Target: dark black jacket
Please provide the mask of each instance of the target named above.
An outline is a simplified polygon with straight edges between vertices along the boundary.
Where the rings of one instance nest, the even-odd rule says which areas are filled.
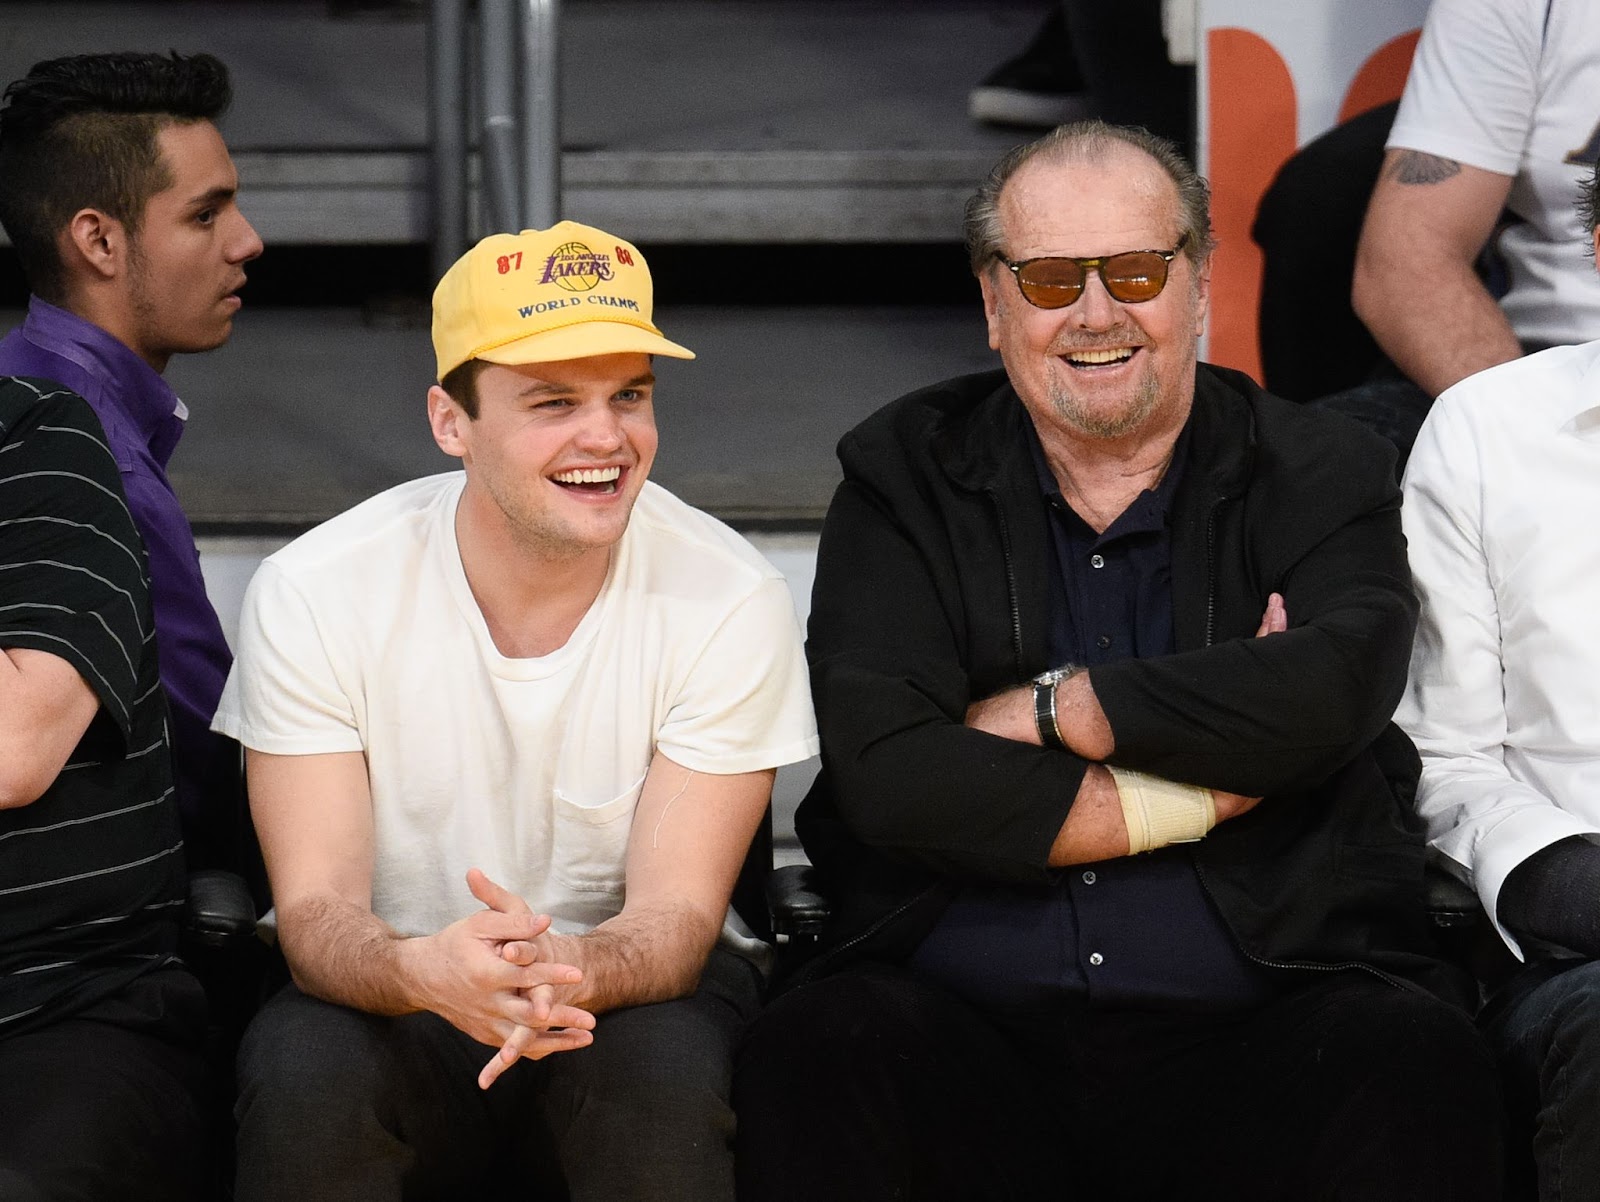
[[[1112,764],[1266,799],[1249,814],[1221,824],[1192,850],[1202,883],[1247,955],[1270,965],[1363,965],[1455,997],[1457,981],[1436,959],[1422,906],[1423,842],[1409,814],[1419,764],[1413,747],[1389,721],[1404,686],[1416,618],[1389,445],[1342,417],[1281,402],[1236,372],[1200,365],[1192,421],[1191,454],[1171,514],[1175,655],[1096,666],[1090,677],[1116,739]],[[967,705],[1047,670],[1047,589],[1051,587],[1047,515],[1024,435],[1025,410],[1001,371],[955,379],[901,398],[862,423],[839,443],[844,475],[822,533],[808,641],[824,768],[796,818],[803,844],[834,898],[835,918],[811,974],[863,956],[900,960],[918,944],[962,880],[1038,883],[1087,765],[1072,755],[981,733],[961,725]],[[1261,640],[1253,637],[1270,591],[1284,594],[1291,629]]]

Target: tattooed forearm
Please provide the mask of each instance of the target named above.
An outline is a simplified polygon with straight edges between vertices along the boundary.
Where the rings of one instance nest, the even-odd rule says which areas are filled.
[[[1399,183],[1410,185],[1440,183],[1460,173],[1461,165],[1455,160],[1412,150],[1399,150],[1385,174]]]

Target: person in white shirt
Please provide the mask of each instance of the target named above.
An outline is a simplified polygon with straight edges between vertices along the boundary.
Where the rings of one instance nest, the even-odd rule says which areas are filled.
[[[1583,239],[1572,206],[1582,177],[1600,155],[1600,6],[1589,0],[1436,0],[1429,12],[1362,230],[1351,294],[1356,311],[1392,362],[1431,399],[1472,373],[1543,347],[1580,343],[1600,336],[1600,279],[1583,262]],[[1495,240],[1508,272],[1506,293],[1497,301],[1474,268],[1508,210],[1513,218]]]
[[[273,889],[278,939],[294,979],[252,1023],[240,1055],[238,1186],[240,1200],[457,1197],[488,1186],[581,1199],[732,1198],[730,1079],[734,1041],[758,1005],[765,948],[728,906],[733,883],[769,800],[775,767],[814,755],[817,744],[797,620],[783,578],[735,533],[646,480],[656,451],[652,355],[693,358],[653,326],[651,277],[637,248],[596,228],[569,223],[484,239],[449,270],[433,296],[439,383],[427,395],[433,438],[464,470],[397,486],[314,530],[265,562],[246,595],[237,660],[215,726],[245,744],[251,802]]]
[[[1600,1198],[1600,635],[1600,554],[1592,519],[1600,499],[1600,341],[1542,351],[1472,376],[1442,394],[1422,428],[1406,474],[1403,519],[1421,610],[1407,694],[1395,718],[1416,742],[1424,762],[1417,801],[1433,846],[1478,893],[1505,944],[1526,965],[1489,1000],[1482,1022],[1501,1059],[1510,1112],[1532,1144],[1541,1199]],[[1589,178],[1581,206],[1591,245],[1600,246],[1600,180]]]

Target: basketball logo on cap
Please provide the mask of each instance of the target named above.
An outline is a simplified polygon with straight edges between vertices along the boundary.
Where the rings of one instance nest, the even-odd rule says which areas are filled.
[[[548,257],[538,283],[553,283],[571,292],[591,291],[598,283],[614,278],[609,254],[592,252],[588,246],[573,240],[559,246]]]

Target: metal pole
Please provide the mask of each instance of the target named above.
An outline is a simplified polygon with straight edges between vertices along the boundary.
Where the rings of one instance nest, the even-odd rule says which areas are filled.
[[[522,14],[522,134],[523,168],[522,193],[524,225],[546,229],[561,218],[561,163],[559,65],[559,0],[523,0]]]
[[[517,119],[516,89],[519,51],[515,0],[479,0],[479,77],[482,97],[480,161],[486,232],[515,232],[521,228],[520,184],[522,176]]]
[[[464,50],[465,0],[432,0],[430,16],[429,72],[429,114],[432,209],[432,249],[433,279],[438,280],[467,246],[468,234],[467,204],[466,103]]]

